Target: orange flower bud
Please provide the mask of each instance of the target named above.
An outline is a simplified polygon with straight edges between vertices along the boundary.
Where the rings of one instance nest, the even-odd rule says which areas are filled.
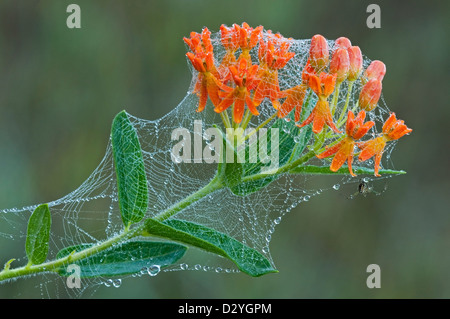
[[[338,48],[334,53],[332,59],[330,63],[330,73],[333,74],[337,74],[337,83],[341,83],[342,82],[347,78],[350,65],[349,56],[347,50],[340,48]]]
[[[373,61],[372,61],[370,65],[369,65],[364,73],[364,77],[363,79],[365,82],[374,79],[378,79],[376,80],[382,81],[386,72],[386,67],[384,63],[380,61],[376,60],[375,60]]]
[[[337,39],[336,38],[335,44],[336,48],[341,48],[346,50],[351,47],[351,43],[349,39],[345,37],[341,37]]]
[[[350,63],[350,67],[348,76],[348,80],[350,81],[354,81],[358,78],[361,73],[363,60],[361,51],[359,47],[357,46],[353,46],[349,48],[348,47],[348,52]]]
[[[311,66],[315,69],[316,73],[318,74],[325,69],[329,62],[329,50],[327,42],[325,38],[321,35],[317,34],[312,37],[310,49],[310,62]]]
[[[359,100],[359,107],[364,110],[369,111],[373,110],[376,106],[381,95],[382,87],[382,82],[376,79],[372,79],[364,85],[360,93]]]

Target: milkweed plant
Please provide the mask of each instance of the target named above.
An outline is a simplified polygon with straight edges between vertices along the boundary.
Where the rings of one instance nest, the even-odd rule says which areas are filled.
[[[70,276],[69,264],[79,266],[81,278],[115,277],[139,273],[144,269],[171,267],[181,260],[189,247],[195,247],[226,259],[240,272],[256,277],[277,271],[268,252],[258,238],[260,231],[270,229],[267,210],[278,210],[278,196],[294,201],[302,186],[296,182],[296,177],[339,175],[358,180],[363,175],[370,175],[375,179],[383,175],[397,175],[405,172],[383,168],[382,160],[397,140],[413,131],[382,103],[382,82],[387,69],[383,62],[363,57],[361,50],[344,37],[329,41],[319,34],[307,40],[294,40],[260,27],[252,28],[246,23],[229,26],[222,25],[219,32],[212,33],[206,28],[183,39],[188,49],[186,55],[193,77],[188,95],[176,110],[161,120],[171,125],[140,120],[123,111],[116,116],[112,124],[109,147],[101,171],[97,171],[89,180],[89,194],[74,193],[60,201],[40,204],[17,211],[3,211],[4,219],[11,215],[30,213],[24,243],[26,260],[19,264],[20,256],[5,257],[4,266],[0,274],[0,283],[40,273],[64,277]],[[68,206],[73,199],[88,198],[98,184],[109,190],[93,197],[108,197],[112,203],[108,215],[109,221],[119,220],[113,231],[107,231],[104,239],[79,236],[53,244],[59,237],[52,238],[52,220],[66,207],[80,211],[80,206]],[[188,129],[181,126],[200,125],[199,133],[194,134],[194,157],[191,150],[192,139]],[[236,229],[241,227],[249,231],[242,235]],[[257,205],[262,199],[271,205]],[[111,174],[105,168],[108,164],[112,167]],[[288,176],[290,183],[280,181]],[[173,129],[164,133],[164,127]],[[250,226],[244,226],[246,218]]]

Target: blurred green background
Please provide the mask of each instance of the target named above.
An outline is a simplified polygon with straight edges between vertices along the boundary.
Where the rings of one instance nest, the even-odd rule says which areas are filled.
[[[164,273],[153,278],[125,280],[120,289],[99,289],[94,297],[117,298],[450,298],[450,227],[448,122],[450,118],[448,71],[450,1],[319,1],[315,0],[279,1],[161,1],[73,0],[43,1],[1,0],[0,9],[0,208],[20,207],[57,199],[77,188],[97,166],[103,157],[113,117],[123,109],[140,118],[157,119],[174,108],[186,94],[191,80],[182,37],[206,27],[218,32],[220,25],[247,22],[253,26],[261,25],[295,39],[305,39],[319,33],[332,40],[345,35],[370,58],[382,60],[387,66],[387,74],[383,82],[383,94],[388,106],[415,131],[401,140],[391,156],[396,168],[406,170],[409,174],[388,180],[388,190],[380,196],[370,196],[347,200],[349,190],[326,193],[298,206],[279,224],[271,243],[272,254],[280,273],[252,279],[243,274],[218,274],[195,271]],[[0,298],[40,297],[40,289],[28,289],[27,285],[40,286],[37,278],[30,281],[22,280],[0,286]],[[381,289],[367,289],[366,266],[373,263],[381,266]],[[66,8],[71,2],[81,6],[81,29],[68,29]],[[368,29],[366,8],[372,2],[381,6],[381,29]],[[12,247],[0,242],[1,256],[23,255],[23,241]]]

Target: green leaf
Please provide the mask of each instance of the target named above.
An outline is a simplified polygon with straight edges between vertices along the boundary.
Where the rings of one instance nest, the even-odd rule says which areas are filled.
[[[307,165],[305,166],[299,166],[294,168],[289,171],[289,173],[296,174],[306,174],[339,175],[350,175],[349,171],[347,166],[341,167],[338,171],[334,172],[330,170],[329,166],[319,166]],[[374,175],[374,170],[369,168],[361,167],[353,167],[353,172],[357,175]],[[379,170],[379,174],[383,175],[406,174],[406,172],[401,170],[385,170],[381,169],[383,170]]]
[[[228,136],[225,136],[222,131],[215,126],[217,130],[221,133],[223,140],[222,159],[222,163],[219,163],[218,168],[218,172],[223,175],[223,179],[224,183],[227,187],[231,188],[240,183],[244,172],[243,163],[239,162],[239,157],[236,151],[234,140],[232,144],[228,139]],[[229,153],[232,153],[230,157]],[[230,158],[232,155],[233,159]]]
[[[115,276],[138,273],[145,267],[156,265],[162,268],[173,264],[185,254],[188,247],[175,243],[144,241],[132,241],[111,248],[83,259],[71,263],[80,266],[80,277]],[[62,258],[70,254],[74,251],[80,251],[93,246],[90,244],[83,244],[64,248],[57,255],[57,259]],[[60,267],[57,272],[62,276],[68,276],[72,273],[68,273],[66,267]]]
[[[117,179],[119,204],[122,220],[126,227],[133,223],[139,222],[145,215],[148,204],[148,188],[142,152],[138,137],[135,129],[131,123],[125,111],[121,111],[115,118],[113,122],[111,135],[112,137],[112,145]]]
[[[278,272],[263,255],[257,251],[245,245],[233,238],[225,234],[204,226],[191,222],[173,219],[167,220],[161,223],[153,219],[149,219],[145,221],[145,230],[148,235],[163,237],[200,248],[204,250],[224,257],[234,262],[241,271],[251,276],[257,277],[269,273]]]
[[[51,223],[51,216],[49,208],[47,204],[42,204],[36,208],[30,217],[28,223],[26,242],[26,254],[30,264],[38,264],[42,263],[46,260],[48,252],[49,246],[49,238]]]

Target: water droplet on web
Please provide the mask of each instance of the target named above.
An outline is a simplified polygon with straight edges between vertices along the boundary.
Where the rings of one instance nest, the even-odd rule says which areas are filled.
[[[113,283],[112,279],[108,279],[107,281],[103,283],[104,285],[104,286],[108,287],[112,287],[111,286]]]
[[[113,287],[118,288],[121,286],[122,282],[122,280],[120,279],[115,279],[117,280],[113,280],[112,283]]]
[[[149,276],[156,276],[160,271],[160,266],[158,265],[152,265],[147,268],[147,272]]]
[[[215,270],[216,273],[221,273],[223,271],[221,267],[217,267]]]
[[[181,265],[180,263],[180,268],[183,270],[187,270],[189,268],[187,264],[186,263],[182,263]]]
[[[269,242],[271,241],[271,235],[270,234],[266,236],[266,241]]]
[[[299,143],[301,141],[301,137],[298,135],[294,137],[294,141],[295,143]]]
[[[202,268],[200,264],[196,264],[194,267],[195,270],[201,270],[201,268]]]
[[[307,201],[311,198],[309,197],[311,196],[308,195],[304,196],[303,200],[306,201]]]
[[[281,217],[279,217],[275,219],[274,222],[274,223],[278,225],[278,223],[279,225],[281,221]]]
[[[334,185],[333,186],[334,191],[335,190],[339,190],[340,188],[340,184],[336,184]]]

